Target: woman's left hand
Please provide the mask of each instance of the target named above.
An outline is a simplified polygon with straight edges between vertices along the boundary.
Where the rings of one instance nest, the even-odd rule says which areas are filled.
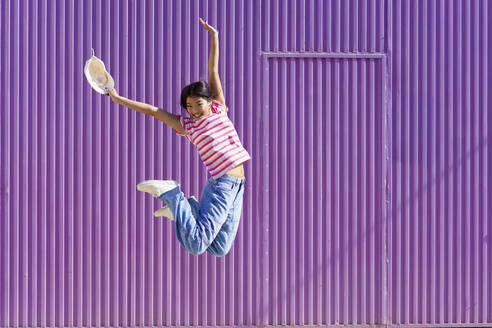
[[[201,23],[206,30],[213,36],[214,36],[218,35],[218,31],[201,18],[199,18],[200,23]]]

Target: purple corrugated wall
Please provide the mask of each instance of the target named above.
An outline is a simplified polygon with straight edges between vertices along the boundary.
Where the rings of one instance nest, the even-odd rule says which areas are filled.
[[[391,114],[391,184],[389,201],[388,258],[389,323],[453,323],[472,326],[492,326],[492,99],[492,2],[480,0],[464,1],[392,1],[392,42],[389,57],[392,63],[391,76],[392,109]]]
[[[242,1],[0,1],[0,326],[54,326],[267,325],[492,326],[492,153],[491,143],[492,115],[492,3],[484,0]],[[247,180],[243,215],[234,247],[225,258],[187,255],[175,238],[172,222],[151,217],[160,202],[135,190],[140,179],[180,179],[186,193],[198,195],[208,176],[192,146],[160,122],[117,106],[90,89],[81,71],[93,48],[112,74],[120,94],[180,113],[178,98],[182,86],[207,75],[208,37],[197,22],[200,15],[220,30],[220,71],[232,121],[253,159],[246,166]]]

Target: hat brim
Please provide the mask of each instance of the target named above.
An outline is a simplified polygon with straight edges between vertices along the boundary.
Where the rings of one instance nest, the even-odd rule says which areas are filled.
[[[112,77],[106,70],[103,62],[96,57],[94,55],[94,57],[90,59],[86,62],[86,64],[84,68],[84,72],[87,80],[93,89],[97,92],[101,94],[106,94],[114,88],[114,81]],[[92,76],[89,69],[89,63],[91,59],[92,59],[94,58],[98,60],[102,66],[106,79],[106,83],[103,85],[97,84],[95,76]]]
[[[101,86],[94,81],[95,80],[90,77],[87,78],[87,79],[92,88],[96,91],[101,94],[106,94],[114,88],[114,81],[110,74],[106,72],[107,82],[104,86]]]

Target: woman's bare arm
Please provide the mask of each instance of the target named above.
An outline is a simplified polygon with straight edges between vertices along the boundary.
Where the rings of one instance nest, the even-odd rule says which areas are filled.
[[[219,74],[218,70],[219,48],[218,31],[200,18],[200,22],[203,26],[209,33],[211,38],[209,59],[208,64],[209,83],[213,93],[213,98],[225,106],[225,99],[222,88]]]
[[[131,109],[144,114],[150,115],[156,118],[174,129],[179,133],[184,134],[185,132],[184,128],[183,128],[178,115],[175,115],[157,107],[141,102],[136,101],[120,96],[114,88],[108,94],[114,102]]]

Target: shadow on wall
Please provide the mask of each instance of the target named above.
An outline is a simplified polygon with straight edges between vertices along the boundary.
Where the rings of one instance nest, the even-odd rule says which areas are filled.
[[[341,254],[345,254],[349,248],[349,246],[356,246],[366,239],[375,232],[376,228],[380,228],[385,223],[387,219],[383,217],[375,224],[368,228],[366,232],[362,234],[360,239],[354,239],[344,245],[343,249],[332,257],[328,257],[324,259],[323,264],[317,267],[316,270],[307,275],[305,279],[294,285],[294,287],[282,294],[282,302],[292,299],[295,295],[296,290],[302,289],[306,284],[312,280],[314,276],[324,274],[329,267],[339,261]],[[485,150],[485,155],[488,144],[489,138],[485,138],[472,149],[465,154],[462,158],[456,161],[444,170],[436,177],[421,187],[402,203],[393,209],[391,217],[396,217],[396,214],[401,211],[403,207],[424,196],[436,183],[453,174],[468,160],[474,155],[480,151]],[[274,313],[274,312],[279,304],[279,299],[277,298],[271,301],[268,308],[264,308],[260,314],[260,318],[268,317],[269,313]],[[491,238],[487,234],[482,241],[484,243],[489,243]],[[325,265],[324,263],[329,263],[329,265]]]

